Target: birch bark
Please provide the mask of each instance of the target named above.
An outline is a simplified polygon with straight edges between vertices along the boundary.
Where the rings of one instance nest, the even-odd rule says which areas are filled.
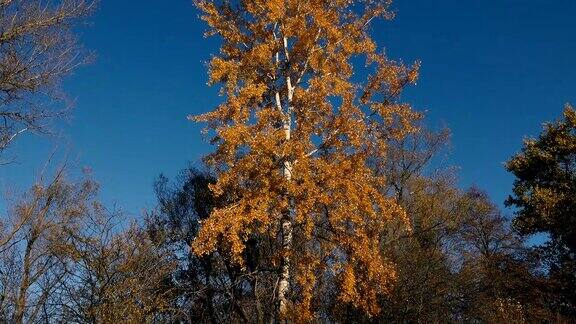
[[[282,222],[281,226],[282,234],[282,262],[277,297],[279,305],[278,314],[279,321],[284,321],[286,317],[288,305],[288,294],[290,287],[291,253],[292,248],[293,234],[292,213],[294,206],[289,196],[289,207],[282,216]],[[287,37],[283,37],[284,52],[287,69],[286,75],[287,105],[283,125],[285,137],[285,141],[289,141],[291,137],[292,123],[292,101],[294,89],[292,85],[288,67],[289,63],[289,58],[288,41]],[[292,178],[292,162],[289,157],[283,163],[283,175],[286,181],[290,182]],[[280,97],[277,91],[276,95],[277,105],[281,105]]]

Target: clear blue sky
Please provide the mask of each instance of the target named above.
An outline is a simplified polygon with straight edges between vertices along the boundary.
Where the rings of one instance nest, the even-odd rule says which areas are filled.
[[[557,118],[566,102],[576,102],[576,0],[451,0],[441,1],[419,0],[397,0],[393,6],[398,14],[394,21],[377,23],[373,28],[374,36],[391,57],[409,62],[415,59],[422,60],[421,78],[417,86],[410,89],[403,98],[421,110],[428,110],[428,124],[435,127],[445,124],[453,130],[452,147],[447,163],[460,166],[461,187],[476,185],[488,191],[500,205],[510,191],[512,179],[503,168],[503,162],[520,149],[523,137],[537,135],[543,121]],[[101,182],[103,196],[108,203],[115,201],[130,214],[138,215],[142,208],[154,206],[152,181],[161,172],[173,175],[189,161],[196,161],[211,148],[200,136],[201,127],[186,120],[187,115],[209,111],[219,101],[217,90],[206,86],[206,62],[217,49],[216,41],[203,38],[204,26],[190,0],[174,0],[170,1],[102,0],[99,12],[91,19],[92,25],[81,30],[83,43],[98,53],[95,64],[81,69],[65,82],[65,89],[76,102],[73,119],[59,128],[66,139],[48,140],[29,135],[19,140],[10,153],[18,157],[18,163],[0,168],[0,191],[4,192],[23,189],[29,185],[54,147],[66,154],[74,167],[91,166],[95,177]]]

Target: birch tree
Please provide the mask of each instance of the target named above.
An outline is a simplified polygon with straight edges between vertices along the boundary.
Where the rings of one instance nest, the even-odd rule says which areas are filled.
[[[208,254],[223,243],[234,262],[243,266],[246,241],[253,235],[262,235],[277,243],[275,266],[277,277],[274,296],[277,320],[308,320],[322,316],[316,309],[315,289],[320,282],[333,281],[336,299],[371,316],[379,312],[377,296],[387,293],[395,278],[395,266],[380,254],[381,232],[390,220],[401,220],[409,227],[405,212],[395,201],[378,190],[385,182],[385,175],[375,174],[368,165],[373,156],[384,155],[389,138],[400,138],[415,130],[412,121],[420,116],[398,100],[403,88],[417,79],[418,63],[408,66],[391,60],[381,53],[370,35],[370,23],[378,18],[391,20],[390,1],[264,0],[243,0],[239,1],[196,1],[209,27],[207,34],[218,36],[222,42],[219,53],[209,63],[209,84],[221,85],[222,104],[212,111],[191,119],[206,122],[216,149],[205,160],[217,172],[218,182],[210,187],[217,196],[226,193],[229,203],[214,210],[202,225],[192,247],[196,255]],[[353,63],[359,58],[367,60],[365,69]]]

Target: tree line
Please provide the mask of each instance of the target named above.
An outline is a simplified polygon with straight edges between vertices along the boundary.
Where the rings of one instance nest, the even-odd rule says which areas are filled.
[[[369,27],[373,20],[394,18],[389,1],[263,0],[217,1],[195,1],[208,27],[207,35],[218,37],[222,45],[209,64],[210,84],[221,87],[222,103],[212,111],[189,119],[203,122],[215,148],[197,169],[192,162],[173,180],[161,174],[153,183],[157,205],[129,223],[122,211],[100,203],[98,183],[88,171],[80,178],[69,177],[65,165],[52,174],[42,174],[33,186],[13,199],[0,221],[0,322],[66,322],[89,323],[130,322],[186,323],[267,322],[572,322],[576,317],[575,211],[576,203],[576,112],[568,105],[561,119],[546,124],[538,138],[525,140],[521,149],[505,166],[516,179],[505,204],[515,209],[511,218],[480,188],[459,188],[455,168],[435,166],[434,159],[446,153],[451,131],[429,129],[422,114],[400,99],[403,90],[417,81],[420,62],[406,65],[382,55]],[[74,28],[94,10],[95,3],[78,0],[45,1],[0,1],[0,152],[4,160],[11,144],[29,132],[50,133],[50,120],[69,114],[69,105],[58,88],[62,78],[91,57],[74,36]],[[545,244],[531,244],[531,234],[547,233]],[[358,58],[367,60],[365,65],[356,64]]]

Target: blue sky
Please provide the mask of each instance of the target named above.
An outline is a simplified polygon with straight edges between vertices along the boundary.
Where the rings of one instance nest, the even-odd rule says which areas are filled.
[[[40,171],[50,152],[58,150],[57,161],[65,154],[72,168],[91,167],[95,178],[100,181],[105,202],[115,202],[132,216],[154,205],[152,182],[161,171],[172,176],[189,161],[196,162],[211,149],[200,134],[201,126],[188,121],[185,116],[210,111],[219,101],[217,89],[206,87],[206,61],[218,48],[216,40],[203,38],[204,26],[190,0],[155,1],[129,0],[118,1],[102,0],[98,11],[81,33],[83,43],[98,54],[97,62],[79,70],[64,83],[65,90],[76,102],[72,120],[57,127],[63,136],[57,140],[28,135],[21,138],[9,153],[18,158],[17,163],[0,168],[0,193],[24,190]],[[421,77],[417,86],[410,88],[402,98],[419,109],[428,111],[427,124],[434,128],[445,125],[452,129],[452,146],[446,164],[460,166],[460,186],[476,185],[486,190],[499,205],[510,191],[512,180],[503,167],[503,162],[520,149],[523,137],[537,135],[544,121],[558,118],[566,102],[576,102],[576,2],[572,0],[449,0],[441,1],[419,0],[397,0],[392,7],[398,12],[395,20],[373,24],[374,37],[390,57],[408,62],[418,59],[422,61]]]

